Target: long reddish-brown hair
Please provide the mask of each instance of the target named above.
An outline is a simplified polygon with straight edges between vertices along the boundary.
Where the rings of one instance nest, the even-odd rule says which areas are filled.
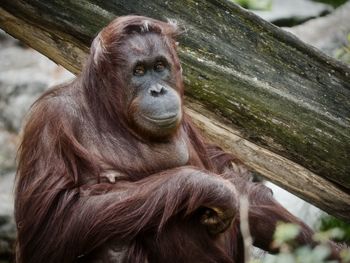
[[[151,149],[154,143],[135,136],[129,129],[123,94],[125,86],[122,67],[126,62],[120,49],[122,42],[132,34],[144,34],[151,32],[159,35],[170,51],[177,88],[183,98],[183,83],[180,64],[176,51],[176,36],[179,32],[175,25],[140,16],[119,17],[102,30],[93,41],[89,58],[81,74],[73,81],[54,88],[42,95],[33,106],[23,131],[23,139],[19,150],[15,206],[15,214],[18,232],[17,253],[17,263],[68,262],[93,262],[98,259],[103,262],[118,262],[118,252],[113,246],[124,248],[124,259],[128,262],[220,262],[235,263],[244,262],[242,237],[240,233],[238,215],[227,232],[212,236],[200,222],[203,209],[213,207],[238,213],[237,194],[247,195],[251,204],[250,211],[251,230],[256,245],[268,251],[277,220],[301,224],[303,230],[300,236],[300,243],[311,243],[311,230],[299,221],[274,201],[269,190],[259,184],[251,183],[246,169],[235,169],[240,163],[232,155],[225,153],[218,147],[207,144],[195,129],[187,115],[183,117],[179,130],[185,138],[190,157],[185,166],[171,167],[161,158],[149,161],[152,156],[139,156],[142,146]],[[111,170],[126,174],[127,178],[112,184],[102,180],[100,176],[106,166]],[[142,168],[136,169],[137,164]]]

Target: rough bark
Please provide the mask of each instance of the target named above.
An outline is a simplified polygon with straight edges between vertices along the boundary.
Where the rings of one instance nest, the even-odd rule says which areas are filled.
[[[188,111],[198,125],[210,139],[236,154],[249,166],[262,175],[330,213],[350,220],[350,68],[310,47],[289,34],[225,0],[206,0],[138,1],[134,0],[106,1],[81,0],[68,2],[59,0],[53,1],[34,0],[30,1],[4,0],[0,4],[0,27],[65,67],[75,73],[79,72],[84,61],[93,36],[115,16],[130,14],[141,14],[159,19],[174,18],[187,30],[180,38],[180,54],[185,76]]]

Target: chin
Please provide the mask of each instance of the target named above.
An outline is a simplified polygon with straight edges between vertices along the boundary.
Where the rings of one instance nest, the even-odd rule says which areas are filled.
[[[139,136],[145,139],[150,139],[154,141],[162,141],[167,140],[174,136],[178,131],[182,121],[182,111],[177,112],[179,113],[166,116],[149,117],[149,116],[140,115],[134,118],[134,127],[136,131]]]

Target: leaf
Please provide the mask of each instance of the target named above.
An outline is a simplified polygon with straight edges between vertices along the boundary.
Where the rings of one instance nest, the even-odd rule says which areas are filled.
[[[350,263],[350,248],[345,248],[347,249],[343,249],[340,253],[340,256],[342,260],[343,263]]]
[[[322,232],[315,233],[313,237],[314,241],[323,243],[328,241],[330,239],[342,239],[344,236],[344,231],[339,228],[332,228],[332,229]]]
[[[284,224],[278,224],[274,235],[274,244],[278,247],[280,247],[282,244],[287,243],[290,241],[292,241],[297,237],[300,232],[300,226],[294,224],[286,223],[288,224],[282,223]]]
[[[330,255],[330,251],[331,252],[329,247],[323,245],[319,245],[315,247],[312,252],[312,256],[314,260],[314,262],[322,262]]]

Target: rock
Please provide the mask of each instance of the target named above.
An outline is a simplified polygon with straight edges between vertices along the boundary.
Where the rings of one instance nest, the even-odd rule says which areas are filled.
[[[13,203],[14,199],[13,198],[14,184],[15,176],[15,172],[11,172],[4,175],[0,176],[0,218],[12,216],[14,211],[13,207]],[[4,222],[4,220],[0,219],[0,222]],[[1,225],[3,225],[3,223],[0,224]]]
[[[270,182],[264,184],[273,191],[274,198],[285,208],[291,213],[295,215],[312,228],[315,228],[321,216],[326,214],[325,212],[305,201],[274,184]]]
[[[14,171],[16,168],[16,163],[15,161],[18,142],[18,136],[5,130],[0,130],[0,146],[1,144],[0,153],[0,176],[11,171]],[[1,185],[0,188],[1,190]]]
[[[348,34],[350,34],[350,1],[349,1],[338,8],[331,14],[324,17],[314,19],[307,22],[301,25],[290,28],[283,28],[286,30],[294,34],[300,39],[305,42],[312,45],[321,50],[327,54],[333,56],[335,55],[335,51],[344,46],[349,45],[347,38]]]
[[[256,14],[266,20],[280,26],[285,26],[298,24],[307,20],[320,16],[324,15],[332,11],[333,7],[329,5],[321,3],[314,2],[307,0],[272,0],[272,5],[271,10],[266,10],[252,11]]]
[[[46,84],[42,82],[22,83],[12,83],[8,82],[4,83],[0,78],[0,121],[5,129],[16,132],[19,132],[22,124],[23,119],[28,110],[32,104],[43,91],[47,88]]]
[[[54,63],[44,56],[29,48],[24,48],[16,44],[17,42],[10,37],[4,39],[2,35],[0,43],[0,61],[3,61],[0,64],[0,128],[6,129],[15,132],[19,131],[25,114],[28,110],[31,104],[49,87],[68,80],[75,76]]]
[[[12,257],[13,253],[14,244],[16,236],[16,229],[13,216],[13,210],[14,212],[13,203],[13,195],[12,195],[14,180],[14,173],[10,173],[0,177],[0,259],[5,259],[5,258],[9,259]]]
[[[14,38],[9,36],[7,33],[0,29],[0,48],[8,47],[9,46],[20,45],[18,40]]]

